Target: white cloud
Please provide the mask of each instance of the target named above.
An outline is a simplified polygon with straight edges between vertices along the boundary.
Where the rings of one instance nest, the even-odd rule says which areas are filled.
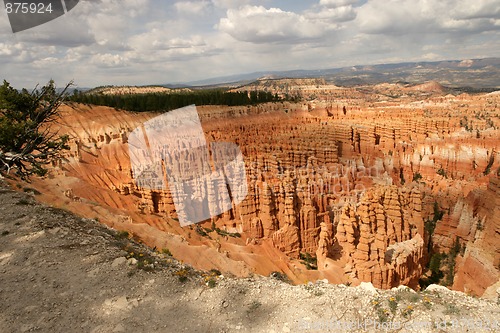
[[[237,40],[254,43],[277,43],[296,42],[301,40],[316,39],[322,37],[328,32],[334,29],[334,25],[324,22],[315,18],[311,18],[292,12],[282,10],[278,8],[273,8],[267,9],[261,6],[245,6],[238,9],[229,9],[227,12],[227,17],[221,19],[218,25],[219,30],[227,33]]]
[[[107,53],[103,54],[98,54],[94,55],[91,59],[90,63],[99,67],[122,67],[127,65],[127,59],[121,55],[117,54],[114,54]]]
[[[458,19],[490,18],[500,19],[500,6],[497,0],[476,0],[472,1],[468,0],[455,1],[455,5],[452,10],[452,16]]]
[[[244,5],[251,3],[251,1],[249,0],[212,0],[212,3],[217,7],[225,9],[234,8],[238,8]]]
[[[47,57],[35,61],[33,62],[33,66],[36,68],[44,68],[48,66],[51,66],[56,65],[61,62],[61,59],[54,57]]]
[[[265,70],[273,70],[326,68],[393,61],[417,61],[425,59],[442,59],[498,56],[500,33],[500,7],[497,0],[320,0],[302,2],[278,0],[82,0],[71,12],[39,27],[14,34],[9,27],[6,12],[0,10],[0,62],[3,78],[20,87],[31,87],[38,82],[44,83],[50,78],[63,83],[73,79],[81,86],[108,84],[143,84],[191,81],[210,77]]]
[[[323,6],[333,8],[342,7],[356,4],[357,2],[358,4],[358,0],[320,0],[320,5]]]
[[[343,22],[350,21],[355,19],[357,15],[356,10],[352,6],[348,5],[347,6],[343,6],[328,8],[324,8],[320,11],[308,12],[306,13],[306,17],[313,19],[318,19],[325,20],[333,22]]]
[[[173,5],[179,13],[184,13],[192,15],[199,15],[205,13],[211,4],[209,1],[180,1],[182,2],[177,2]]]
[[[13,55],[14,52],[17,44],[12,45],[10,44],[0,43],[0,55],[3,56],[9,56]]]
[[[497,1],[489,0],[481,0],[477,1],[463,0],[459,1],[447,0],[371,0],[358,9],[358,23],[361,31],[368,33],[401,35],[406,34],[439,33],[474,33],[499,29],[495,21],[500,18],[500,8]]]

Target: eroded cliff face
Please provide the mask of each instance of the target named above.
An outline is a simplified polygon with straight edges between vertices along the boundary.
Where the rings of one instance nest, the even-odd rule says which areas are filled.
[[[371,282],[379,288],[389,288],[393,286],[403,284],[416,288],[423,269],[424,259],[423,222],[421,214],[421,198],[419,190],[415,188],[411,190],[403,189],[393,186],[376,187],[368,191],[357,205],[347,204],[342,210],[336,229],[336,241],[333,245],[333,258],[340,256],[346,258],[347,266],[351,268],[350,275],[363,281]]]
[[[500,179],[496,177],[491,177],[486,189],[481,188],[473,191],[464,199],[460,199],[456,204],[450,218],[450,225],[449,230],[454,232],[439,235],[441,242],[445,244],[455,239],[459,240],[463,248],[462,253],[457,257],[456,273],[453,285],[454,289],[480,296],[488,287],[500,281]]]
[[[100,213],[108,224],[131,230],[150,244],[160,247],[177,247],[181,259],[203,268],[209,264],[242,276],[252,271],[265,275],[276,269],[285,272],[296,282],[324,277],[335,283],[368,281],[380,288],[389,288],[403,284],[416,288],[429,259],[428,247],[430,238],[435,251],[449,251],[457,236],[465,247],[465,253],[457,259],[455,288],[480,294],[498,278],[499,244],[498,178],[494,176],[500,168],[498,94],[444,96],[435,85],[426,86],[412,90],[394,85],[385,85],[360,89],[332,87],[320,82],[308,83],[308,87],[293,88],[309,95],[316,91],[316,99],[300,103],[279,103],[245,107],[197,107],[207,142],[235,142],[243,153],[249,191],[243,202],[199,225],[181,228],[169,188],[151,190],[140,187],[132,177],[127,139],[130,131],[156,115],[148,113],[137,114],[78,105],[66,111],[61,130],[73,135],[72,148],[65,161],[56,164],[46,187],[53,199],[63,197],[68,206],[87,214]],[[431,236],[425,227],[425,222],[433,217],[434,202],[445,212]],[[302,253],[317,257],[318,271],[307,271],[298,258]],[[222,236],[213,231],[215,227],[230,233],[241,233],[241,238]],[[480,282],[472,278],[476,270],[486,277]],[[108,207],[111,213],[105,215],[100,207]],[[173,167],[186,161],[171,160]]]

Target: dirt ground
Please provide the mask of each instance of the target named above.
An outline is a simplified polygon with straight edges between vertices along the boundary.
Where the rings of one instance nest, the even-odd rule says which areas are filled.
[[[386,291],[375,290],[369,283],[355,288],[342,285],[329,285],[323,282],[294,286],[286,283],[286,277],[278,275],[270,277],[254,276],[243,280],[221,275],[218,271],[202,272],[196,271],[171,257],[166,249],[149,249],[125,233],[116,232],[100,224],[95,220],[81,218],[63,210],[53,208],[37,203],[35,193],[27,187],[14,192],[0,180],[0,332],[261,332],[500,332],[500,306],[497,301],[480,299],[432,285],[425,291],[417,293],[404,287]]]

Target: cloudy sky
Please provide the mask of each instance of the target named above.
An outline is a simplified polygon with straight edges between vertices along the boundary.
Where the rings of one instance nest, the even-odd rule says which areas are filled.
[[[12,33],[6,12],[0,9],[0,79],[5,79],[17,87],[32,87],[53,78],[60,86],[72,79],[80,87],[114,84],[142,85],[192,81],[221,76],[259,71],[332,68],[346,66],[393,62],[500,57],[500,7],[497,0],[265,0],[207,0],[177,1],[143,0],[82,0],[71,12],[49,23],[22,32]]]

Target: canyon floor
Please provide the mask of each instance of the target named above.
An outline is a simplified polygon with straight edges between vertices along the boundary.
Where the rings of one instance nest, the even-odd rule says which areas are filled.
[[[76,216],[67,211],[38,203],[36,191],[26,187],[14,191],[0,181],[0,300],[0,332],[249,332],[500,332],[500,305],[495,294],[490,300],[474,297],[439,286],[433,285],[418,293],[405,287],[382,290],[376,289],[369,283],[354,287],[327,284],[321,281],[295,286],[281,281],[282,275],[267,277],[255,275],[242,279],[219,275],[216,271],[207,272],[197,271],[171,257],[167,251],[157,251],[129,238],[126,233],[112,230],[94,220]]]

